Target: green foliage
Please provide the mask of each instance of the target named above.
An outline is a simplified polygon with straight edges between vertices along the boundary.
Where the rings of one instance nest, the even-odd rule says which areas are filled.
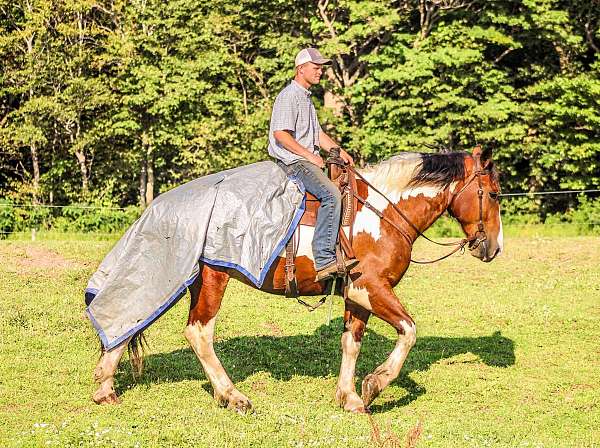
[[[460,226],[454,219],[446,215],[440,217],[426,233],[427,237],[432,237],[432,236],[440,238],[443,237],[462,238],[463,236]]]
[[[139,207],[133,206],[128,207],[123,210],[106,208],[90,208],[85,204],[75,204],[63,208],[61,215],[53,219],[51,225],[52,229],[65,232],[92,232],[111,233],[120,232],[128,227],[139,217],[140,211]]]
[[[89,232],[112,233],[122,232],[134,222],[140,215],[140,208],[136,206],[130,206],[123,209],[106,207],[101,207],[97,205],[83,204],[73,204],[69,206],[56,208],[42,207],[25,207],[14,204],[7,200],[0,200],[0,237],[17,232],[26,232],[32,230],[49,230],[63,232]]]
[[[581,195],[579,198],[579,204],[577,208],[570,209],[565,213],[548,216],[545,221],[546,224],[572,224],[580,234],[593,234],[600,235],[600,198],[593,200]]]
[[[600,9],[595,1],[530,0],[522,2],[448,1],[399,2],[338,0],[298,1],[218,0],[199,4],[184,0],[113,1],[106,4],[85,0],[0,0],[0,195],[26,203],[91,203],[110,190],[110,204],[121,206],[139,203],[180,183],[205,174],[266,159],[267,132],[273,98],[291,77],[293,56],[303,46],[316,45],[335,62],[314,95],[324,127],[354,154],[359,163],[378,161],[400,151],[424,151],[424,143],[442,143],[453,149],[467,149],[477,143],[494,147],[504,191],[534,191],[568,188],[594,188],[600,184],[600,31]],[[532,203],[538,218],[574,207],[569,197]]]
[[[16,220],[15,214],[11,202],[5,199],[0,199],[0,238],[4,237],[9,233],[14,231]]]
[[[540,202],[532,196],[526,197],[503,198],[501,205],[503,217],[503,222],[508,224],[517,223],[521,224],[526,223],[533,224],[541,222],[540,209]]]

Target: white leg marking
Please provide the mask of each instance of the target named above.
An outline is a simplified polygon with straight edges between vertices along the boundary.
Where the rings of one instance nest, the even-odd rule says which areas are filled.
[[[110,403],[115,403],[119,402],[114,391],[114,375],[120,360],[126,348],[127,348],[128,341],[110,351],[104,352],[94,371],[94,380],[101,385],[97,389],[92,398],[94,402],[99,403],[107,402]]]
[[[404,330],[404,335],[399,335],[396,345],[394,349],[383,364],[376,368],[374,372],[378,377],[380,389],[381,391],[394,380],[399,374],[409,352],[416,342],[416,325],[412,324],[412,325],[405,321],[401,321],[400,324]]]
[[[360,351],[361,343],[354,341],[351,331],[345,331],[342,335],[341,339],[342,353],[342,359],[339,378],[336,393],[336,399],[340,406],[349,411],[360,412],[364,412],[364,404],[362,400],[356,392],[354,382],[355,368],[357,359]]]
[[[184,332],[186,338],[192,347],[203,367],[206,374],[214,389],[214,396],[219,404],[243,414],[251,410],[252,406],[250,400],[237,390],[228,376],[214,351],[213,344],[213,340],[216,318],[212,318],[205,326],[198,322],[187,326]]]
[[[213,387],[216,394],[223,395],[227,395],[234,387],[217,357],[214,351],[213,344],[213,340],[216,318],[212,318],[205,326],[198,322],[187,326],[184,332],[185,336],[201,363],[207,376]]]

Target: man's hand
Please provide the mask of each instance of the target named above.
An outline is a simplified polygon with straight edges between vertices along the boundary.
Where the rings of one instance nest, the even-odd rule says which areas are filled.
[[[350,166],[354,166],[354,162],[352,157],[344,150],[340,148],[340,156],[344,162],[350,165]]]
[[[321,146],[324,150],[328,150],[332,148],[336,148],[340,146],[330,137],[321,129],[319,133],[319,138]],[[343,161],[350,166],[354,166],[354,162],[353,159],[347,152],[340,148],[340,156]]]
[[[323,160],[321,156],[317,154],[309,153],[306,157],[309,162],[314,164],[315,165],[320,168],[324,168],[325,165]]]

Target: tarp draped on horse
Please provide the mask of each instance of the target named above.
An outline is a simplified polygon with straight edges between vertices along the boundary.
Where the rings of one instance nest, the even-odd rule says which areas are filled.
[[[257,287],[261,287],[269,270],[296,226],[303,212],[304,186],[288,178],[276,164],[271,162],[260,162],[250,165],[207,176],[182,185],[157,197],[108,254],[89,281],[86,291],[87,313],[98,333],[105,349],[112,349],[148,326],[176,302],[198,275],[199,261],[238,270]]]

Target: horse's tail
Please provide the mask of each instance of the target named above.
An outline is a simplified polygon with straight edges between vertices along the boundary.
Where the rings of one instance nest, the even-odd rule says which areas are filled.
[[[142,375],[145,353],[146,348],[148,348],[148,344],[143,332],[139,332],[132,337],[128,344],[128,352],[129,358],[133,373],[134,378],[137,379]]]

